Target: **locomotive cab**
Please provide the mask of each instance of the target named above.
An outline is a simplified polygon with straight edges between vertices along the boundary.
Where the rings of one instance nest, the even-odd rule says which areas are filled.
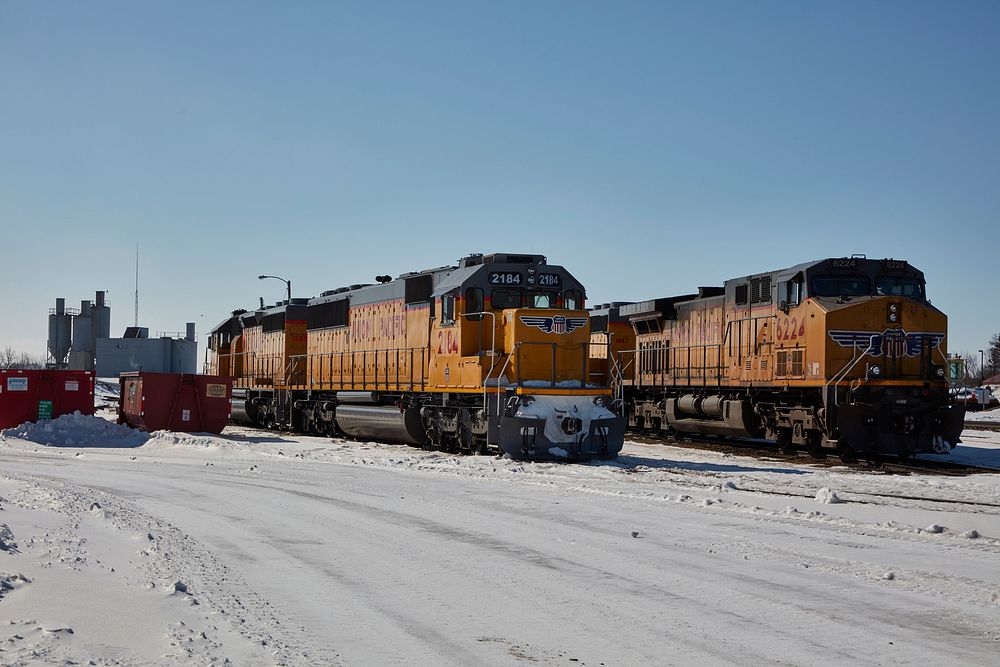
[[[904,262],[889,259],[882,262],[838,260],[846,265],[838,276],[819,271],[810,280],[812,298],[823,312],[826,337],[823,351],[826,364],[824,376],[830,378],[823,398],[838,448],[843,452],[860,451],[908,456],[918,452],[946,453],[958,443],[964,420],[964,406],[949,405],[946,343],[947,317],[927,301],[923,274]]]

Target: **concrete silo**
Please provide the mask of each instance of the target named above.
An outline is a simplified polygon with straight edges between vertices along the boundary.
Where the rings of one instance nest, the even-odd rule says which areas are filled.
[[[49,311],[47,348],[49,356],[49,363],[56,367],[65,367],[71,344],[72,315],[65,310],[65,298],[57,298],[55,308]]]
[[[73,317],[72,336],[72,344],[69,357],[69,369],[74,370],[93,371],[95,354],[94,335],[94,324],[91,300],[81,301],[80,313]]]

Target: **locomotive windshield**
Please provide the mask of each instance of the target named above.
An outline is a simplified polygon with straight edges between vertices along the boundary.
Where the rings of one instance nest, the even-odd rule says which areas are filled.
[[[558,307],[559,292],[555,291],[531,290],[526,291],[514,288],[494,288],[491,293],[491,306],[496,309],[515,308],[554,308]],[[581,308],[582,300],[576,290],[569,290],[566,295],[572,294],[573,308]]]
[[[867,296],[871,294],[871,285],[867,276],[815,276],[812,281],[811,296],[822,297],[844,297]]]
[[[811,282],[811,295],[819,297],[897,296],[924,299],[924,284],[918,277],[878,277],[875,281],[875,288],[873,292],[871,281],[867,276],[815,276]]]
[[[492,307],[498,309],[513,308],[517,308],[521,306],[521,291],[517,289],[499,289],[492,290],[491,296],[491,303]]]
[[[528,298],[529,307],[538,308],[550,308],[555,307],[555,294],[535,291],[528,292],[529,300]]]
[[[924,299],[924,286],[922,282],[912,277],[879,277],[877,280],[877,295],[882,296],[899,296]]]

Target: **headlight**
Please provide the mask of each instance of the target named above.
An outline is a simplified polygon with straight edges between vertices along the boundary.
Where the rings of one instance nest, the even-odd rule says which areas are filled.
[[[601,396],[596,396],[593,400],[594,405],[598,407],[605,407],[606,403],[605,397]]]
[[[893,305],[890,305],[889,310],[890,313],[896,313],[897,311],[897,307],[895,304],[891,304]]]
[[[898,321],[898,317],[896,313],[890,313],[889,317],[889,321],[894,323]]]
[[[871,365],[868,370],[869,376],[876,378],[880,377],[881,373],[881,368],[877,365]]]
[[[531,404],[535,401],[535,397],[526,395],[521,397],[521,401],[522,405],[527,406]]]
[[[945,370],[943,367],[939,367],[936,372],[937,376],[941,378],[945,377]]]

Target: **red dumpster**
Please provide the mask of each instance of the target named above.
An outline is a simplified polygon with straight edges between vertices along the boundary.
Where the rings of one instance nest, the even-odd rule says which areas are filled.
[[[145,372],[129,372],[120,375],[119,422],[150,432],[161,430],[189,432],[203,432],[219,434],[227,423],[230,415],[232,388],[232,378],[220,376]]]
[[[90,371],[44,370],[0,370],[0,428],[11,428],[26,422],[50,419],[76,411],[89,415],[94,414],[94,377]]]

